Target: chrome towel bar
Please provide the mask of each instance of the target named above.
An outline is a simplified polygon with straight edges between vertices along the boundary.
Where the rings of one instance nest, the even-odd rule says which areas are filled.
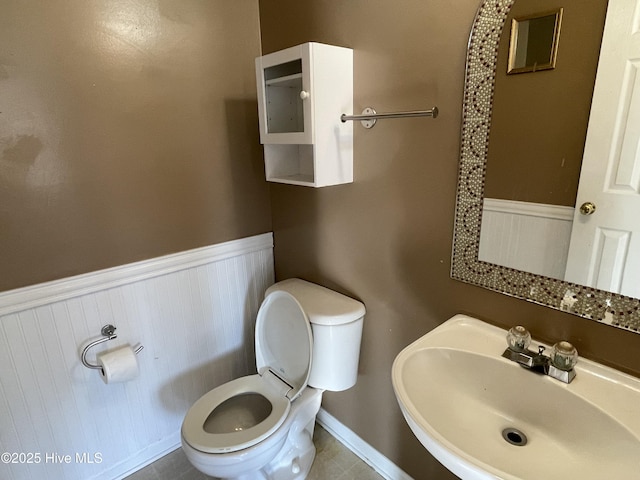
[[[343,123],[347,121],[360,120],[362,125],[366,128],[369,129],[373,127],[378,119],[406,118],[417,117],[428,117],[437,118],[439,112],[437,107],[434,107],[428,110],[422,110],[401,112],[383,113],[378,113],[371,107],[367,107],[363,110],[361,115],[350,115],[342,114],[340,118]]]

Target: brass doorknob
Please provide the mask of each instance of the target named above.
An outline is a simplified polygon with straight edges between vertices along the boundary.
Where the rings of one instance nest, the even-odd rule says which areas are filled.
[[[596,209],[596,205],[594,203],[590,202],[584,202],[580,207],[580,213],[584,215],[590,215],[594,213]]]

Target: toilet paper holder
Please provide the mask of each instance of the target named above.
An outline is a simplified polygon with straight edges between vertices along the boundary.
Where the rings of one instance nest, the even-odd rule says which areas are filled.
[[[93,369],[100,369],[103,368],[99,365],[90,363],[86,358],[89,349],[97,345],[113,339],[117,338],[117,334],[115,334],[116,327],[110,324],[108,324],[103,326],[101,330],[102,337],[96,340],[91,342],[84,347],[81,354],[81,360],[83,365],[88,368]],[[144,347],[141,345],[137,345],[134,349],[135,354],[138,354]]]

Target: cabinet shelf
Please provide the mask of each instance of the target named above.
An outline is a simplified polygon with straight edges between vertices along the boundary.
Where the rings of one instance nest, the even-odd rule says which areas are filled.
[[[275,183],[283,183],[296,185],[307,186],[314,186],[314,176],[311,174],[306,175],[304,174],[296,174],[298,175],[278,176],[273,176],[268,180]]]
[[[299,74],[295,74],[268,80],[264,81],[266,86],[290,87],[292,88],[297,87],[301,87],[302,73],[297,73]]]

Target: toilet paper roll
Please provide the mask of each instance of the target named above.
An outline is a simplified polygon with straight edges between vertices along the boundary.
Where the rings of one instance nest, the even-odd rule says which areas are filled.
[[[124,382],[134,379],[139,375],[139,370],[136,355],[131,347],[127,345],[111,351],[102,353],[97,355],[97,361],[101,368],[101,378],[106,384]]]

